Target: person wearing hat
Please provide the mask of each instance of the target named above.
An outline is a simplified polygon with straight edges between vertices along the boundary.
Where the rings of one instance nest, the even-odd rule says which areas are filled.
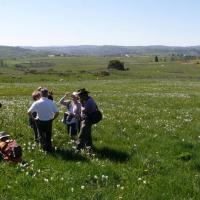
[[[89,119],[89,115],[94,112],[96,111],[97,105],[96,107],[96,103],[94,100],[90,95],[89,97],[89,91],[88,91],[84,88],[79,90],[78,91],[78,96],[79,96],[82,107],[81,108],[81,124],[80,131],[78,136],[77,147],[78,150],[89,147],[92,147],[92,136],[91,132],[92,124],[90,120]]]
[[[51,140],[52,134],[52,124],[53,120],[57,118],[59,114],[59,113],[58,109],[56,105],[53,101],[48,99],[48,95],[49,93],[47,89],[46,88],[42,88],[40,92],[41,92],[41,98],[33,103],[31,106],[28,110],[28,114],[32,119],[36,121],[37,126],[40,139],[39,138],[42,147],[43,149],[44,150],[48,152],[52,152],[52,144]],[[38,113],[37,114],[36,118],[31,114],[34,112]]]
[[[79,129],[80,131],[80,120],[81,108],[81,104],[78,100],[78,93],[76,92],[72,92],[74,93],[67,93],[60,99],[59,103],[67,108],[67,112],[64,113],[64,116],[63,123],[66,124],[67,128],[67,130],[72,140],[76,139],[77,133]],[[65,99],[70,97],[72,98],[69,100]]]
[[[22,157],[21,159],[22,154],[22,150],[21,146],[18,145],[15,140],[11,140],[10,137],[10,136],[7,132],[3,131],[1,132],[0,133],[0,152],[2,155],[4,160],[7,161],[14,163],[17,163],[22,161]]]

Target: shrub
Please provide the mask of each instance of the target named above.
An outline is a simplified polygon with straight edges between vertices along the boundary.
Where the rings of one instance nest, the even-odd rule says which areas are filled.
[[[103,70],[99,71],[88,71],[88,74],[93,74],[95,76],[103,76],[101,77],[105,76],[109,76],[110,75],[109,71]]]
[[[104,76],[109,76],[111,74],[107,71],[101,71],[97,73],[99,74],[97,75]]]
[[[154,60],[156,61],[154,62],[159,62],[158,56],[155,56]]]
[[[124,71],[125,70],[124,65],[124,63],[118,60],[111,60],[108,65],[108,69],[109,69],[123,70]]]
[[[184,152],[182,153],[178,156],[178,160],[179,159],[183,161],[188,161],[192,159],[192,154],[188,152]]]

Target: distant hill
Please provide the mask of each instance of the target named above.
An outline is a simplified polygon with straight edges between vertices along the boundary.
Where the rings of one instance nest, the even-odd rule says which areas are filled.
[[[200,56],[200,46],[183,47],[169,46],[113,46],[107,45],[103,46],[89,45],[82,45],[80,46],[67,46],[33,47],[27,47],[29,46],[22,47],[0,46],[0,58],[20,57],[36,55],[62,54],[67,55],[71,55],[82,56],[80,55],[89,56],[110,56],[133,55],[163,55],[176,54],[183,55]]]
[[[169,46],[111,46],[107,45],[103,46],[87,45],[83,45],[79,46],[66,46],[60,47],[62,46],[42,47],[25,47],[39,52],[47,52],[50,54],[56,54],[77,55],[83,55],[102,56],[123,55],[129,54],[132,55],[161,55],[176,54],[189,55],[196,56],[200,56],[200,46],[183,47]]]
[[[26,56],[31,55],[35,55],[36,53],[36,51],[34,50],[27,49],[19,47],[4,46],[0,46],[0,58],[12,58]]]

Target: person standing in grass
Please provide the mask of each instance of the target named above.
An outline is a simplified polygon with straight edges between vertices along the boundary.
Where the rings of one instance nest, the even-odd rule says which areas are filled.
[[[37,112],[33,112],[32,114],[33,118],[29,116],[29,126],[33,129],[34,133],[34,138],[36,143],[37,142],[38,144],[39,140],[38,130],[37,126],[35,118],[36,118],[37,114]],[[40,99],[41,95],[39,91],[35,91],[32,93],[32,97],[33,101],[36,101]]]
[[[53,120],[57,118],[59,114],[59,113],[58,109],[56,105],[53,101],[48,99],[48,95],[49,93],[47,89],[46,88],[42,88],[40,92],[41,92],[41,98],[33,103],[29,109],[28,111],[28,115],[34,120],[36,121],[37,126],[40,139],[40,142],[43,149],[44,150],[48,152],[52,152],[52,144],[51,140],[52,134],[52,124]],[[33,112],[37,112],[37,114],[36,119],[32,114]]]
[[[97,108],[96,104],[94,100],[90,95],[89,97],[89,91],[88,91],[84,88],[79,90],[78,91],[78,96],[79,96],[82,107],[81,108],[81,124],[80,131],[78,136],[77,147],[78,150],[85,148],[92,148],[92,133],[91,135],[92,124],[90,120],[89,119],[89,115],[94,112],[95,112]]]
[[[67,93],[60,99],[59,103],[67,108],[67,112],[64,113],[64,116],[63,123],[66,124],[68,133],[73,141],[74,140],[75,140],[77,136],[77,134],[80,129],[80,120],[81,108],[81,104],[78,100],[78,96],[77,92],[72,92],[74,93]],[[66,100],[67,97],[71,97],[71,99],[70,100]]]

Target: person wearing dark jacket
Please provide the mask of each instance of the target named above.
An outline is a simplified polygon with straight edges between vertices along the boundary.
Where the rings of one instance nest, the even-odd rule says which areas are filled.
[[[91,132],[92,128],[92,124],[90,120],[89,119],[89,115],[94,112],[95,112],[97,108],[96,103],[92,97],[90,95],[89,97],[89,92],[84,88],[79,90],[78,91],[78,95],[80,99],[81,105],[81,124],[80,131],[78,136],[77,147],[78,150],[85,148],[92,148],[92,134]]]

